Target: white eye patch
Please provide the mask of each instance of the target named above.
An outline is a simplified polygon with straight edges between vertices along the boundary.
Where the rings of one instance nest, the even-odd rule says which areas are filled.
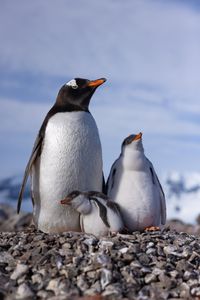
[[[74,89],[77,89],[78,87],[78,86],[75,79],[73,79],[71,80],[64,85],[70,86]]]

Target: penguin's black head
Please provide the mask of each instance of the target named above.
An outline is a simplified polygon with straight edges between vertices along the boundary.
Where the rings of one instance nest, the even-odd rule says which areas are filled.
[[[122,152],[124,148],[128,146],[132,145],[132,148],[139,148],[137,147],[141,144],[142,140],[142,134],[141,132],[137,134],[132,134],[125,138],[122,144]]]
[[[74,191],[73,191],[65,197],[65,198],[60,201],[61,204],[65,204],[70,205],[74,198],[78,197],[81,193],[80,191],[76,190]]]
[[[68,111],[79,110],[83,110],[88,111],[88,107],[90,102],[90,100],[97,87],[104,83],[106,80],[105,78],[101,78],[96,80],[91,80],[79,78],[76,78],[71,80],[61,87],[57,97],[56,102],[57,105],[65,107]]]
[[[73,191],[69,194],[68,194],[67,198],[69,198],[73,199],[80,195],[82,193],[80,191],[76,190]]]

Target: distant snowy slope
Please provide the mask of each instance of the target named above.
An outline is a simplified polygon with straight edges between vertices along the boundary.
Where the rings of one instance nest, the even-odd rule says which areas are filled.
[[[176,172],[172,172],[163,176],[162,184],[165,192],[166,197],[167,211],[167,219],[179,219],[185,222],[191,223],[195,223],[196,218],[200,213],[200,172],[182,173]],[[8,203],[15,207],[16,207],[17,203],[17,199],[22,179],[22,175],[17,175],[19,176],[14,176],[3,179],[0,180],[0,202]],[[22,210],[27,211],[32,211],[32,203],[30,198],[29,185],[28,183],[24,195],[24,199],[22,202]]]
[[[165,191],[166,196],[167,210],[167,215],[168,219],[177,218],[175,219],[180,219],[185,222],[191,223],[195,222],[196,218],[200,213],[200,173],[196,172],[181,173],[175,172],[171,172],[164,177],[163,182],[163,187]]]
[[[20,188],[22,180],[22,175],[16,175],[18,176],[13,176],[5,178],[0,180],[0,203],[7,203],[13,206],[14,207],[16,207],[17,203],[18,195]],[[32,206],[32,205],[30,197],[29,184],[27,184],[24,194],[24,201],[22,201],[22,210],[26,211],[30,211]]]

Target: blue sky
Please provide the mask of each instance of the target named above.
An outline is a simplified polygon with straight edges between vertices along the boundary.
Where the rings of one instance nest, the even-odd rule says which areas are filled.
[[[84,0],[68,1],[38,0],[30,1],[24,0],[12,1],[1,1],[0,20],[0,116],[1,122],[0,131],[1,167],[0,178],[22,172],[28,159],[37,132],[45,115],[53,104],[60,86],[74,77],[94,79],[105,76],[109,81],[98,89],[92,99],[90,109],[97,122],[102,142],[105,173],[108,174],[111,164],[119,154],[121,142],[128,134],[142,131],[146,155],[152,160],[159,175],[172,170],[185,171],[199,171],[200,167],[200,30],[200,11],[199,0],[195,1],[107,0],[96,1]]]

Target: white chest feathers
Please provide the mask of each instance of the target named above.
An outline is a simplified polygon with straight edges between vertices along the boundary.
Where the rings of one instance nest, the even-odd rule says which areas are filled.
[[[61,227],[67,230],[79,230],[78,221],[78,213],[74,210],[68,207],[64,207],[60,205],[60,200],[74,190],[94,190],[101,191],[102,187],[102,153],[98,130],[94,119],[90,113],[84,112],[65,112],[56,114],[50,118],[46,128],[43,146],[40,158],[36,163],[32,173],[32,189],[35,202],[35,206],[34,211],[36,223],[38,223],[38,227],[42,230],[44,222],[46,227]]]

